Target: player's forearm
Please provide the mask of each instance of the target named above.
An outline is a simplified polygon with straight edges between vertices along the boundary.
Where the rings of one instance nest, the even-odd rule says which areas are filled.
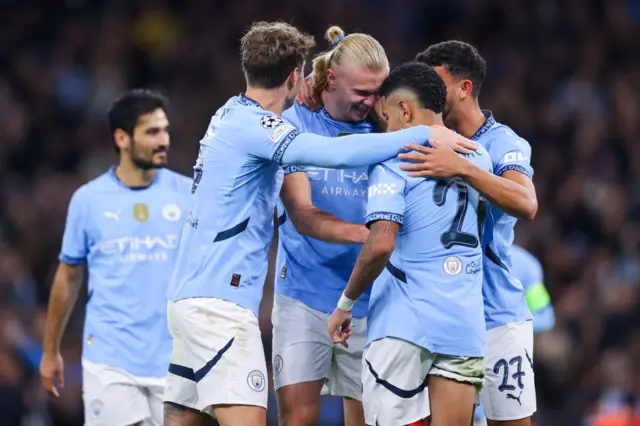
[[[81,267],[72,267],[61,264],[56,273],[50,297],[43,343],[44,351],[48,353],[58,353],[60,349],[60,343],[71,313],[77,300],[81,285],[82,279],[82,271]]]
[[[537,211],[537,201],[534,197],[532,198],[528,189],[521,185],[508,179],[495,175],[467,161],[467,166],[464,170],[462,176],[465,181],[489,200],[493,204],[512,216],[522,219],[529,220],[533,220]]]
[[[425,145],[431,136],[431,129],[426,126],[417,126],[395,132],[380,134],[357,134],[336,138],[321,136],[308,133],[302,133],[295,138],[283,154],[281,164],[286,165],[303,165],[339,169],[360,167],[381,162],[407,151],[404,145],[409,144]]]
[[[353,244],[362,243],[368,234],[368,230],[364,225],[347,222],[340,219],[320,209],[314,207],[301,212],[293,213],[290,217],[292,222],[298,233],[318,240],[336,244]]]
[[[353,272],[343,294],[350,299],[357,300],[373,283],[380,274],[389,260],[394,248],[394,243],[395,239],[390,241],[381,241],[374,237],[367,240],[358,258]]]

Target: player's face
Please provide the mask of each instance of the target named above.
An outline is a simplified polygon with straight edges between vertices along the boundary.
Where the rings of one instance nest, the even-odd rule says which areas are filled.
[[[336,66],[331,68],[330,79],[328,90],[343,117],[350,121],[357,122],[362,121],[366,118],[378,99],[377,93],[383,81],[388,76],[388,71],[376,72],[361,69],[356,67]]]
[[[459,89],[457,81],[446,70],[444,66],[433,67],[434,69],[443,80],[446,86],[447,94],[446,102],[443,114],[443,121],[447,127],[454,128],[455,118],[455,111],[458,101],[457,90]]]
[[[169,127],[169,122],[165,112],[159,108],[152,112],[141,115],[135,128],[132,140],[126,149],[133,163],[141,169],[163,168],[167,165],[168,157],[167,157],[170,144]]]

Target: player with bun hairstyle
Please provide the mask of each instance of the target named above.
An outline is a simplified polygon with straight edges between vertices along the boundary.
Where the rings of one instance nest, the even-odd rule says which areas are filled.
[[[273,319],[273,370],[281,425],[317,425],[321,392],[344,397],[345,425],[350,426],[364,425],[361,397],[361,364],[367,329],[366,319],[369,292],[365,293],[353,308],[353,333],[348,346],[335,346],[326,333],[326,322],[341,296],[368,233],[364,225],[368,185],[368,167],[339,170],[313,167],[285,166],[283,186],[280,193],[281,203],[278,207],[280,234],[276,272]],[[316,111],[296,102],[282,116],[300,131],[331,137],[371,133],[374,125],[366,119],[377,101],[380,86],[389,73],[389,65],[384,49],[372,36],[361,33],[345,34],[340,27],[331,27],[325,35],[332,47],[313,60],[313,75],[309,82],[321,103]],[[442,126],[432,126],[434,138],[451,141],[453,149],[468,152],[476,147],[470,141],[452,138],[453,133]],[[328,152],[337,155],[349,146],[349,138],[338,148],[327,147]]]

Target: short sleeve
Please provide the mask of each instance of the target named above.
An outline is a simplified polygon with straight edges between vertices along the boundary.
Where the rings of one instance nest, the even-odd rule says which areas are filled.
[[[86,217],[85,210],[89,207],[86,198],[86,192],[80,189],[75,192],[70,201],[67,215],[65,228],[59,260],[70,265],[85,264],[88,252],[88,241],[86,229]]]
[[[521,138],[511,131],[505,131],[500,138],[492,143],[490,155],[493,161],[493,170],[495,175],[500,176],[505,172],[509,170],[514,170],[526,175],[527,177],[532,178],[533,174],[533,169],[530,164],[531,156],[531,148],[527,141]]]
[[[405,208],[405,195],[406,180],[383,164],[378,164],[370,171],[369,180],[367,212],[365,223],[368,228],[374,222],[380,220],[392,221],[401,225],[403,224]]]
[[[249,131],[244,139],[245,145],[249,153],[260,158],[274,161],[280,163],[285,151],[291,143],[300,133],[297,128],[280,117],[275,115],[251,114],[246,118],[252,122],[244,124]]]
[[[292,165],[294,166],[283,166],[284,175],[301,172],[307,172],[307,168],[304,166],[298,166]]]

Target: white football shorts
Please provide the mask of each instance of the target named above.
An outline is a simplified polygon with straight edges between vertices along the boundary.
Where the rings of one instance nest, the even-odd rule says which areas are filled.
[[[213,415],[213,407],[217,405],[248,405],[267,408],[268,394],[267,369],[258,321],[254,313],[234,303],[216,298],[191,298],[168,303],[168,326],[173,339],[173,347],[164,400]]]
[[[140,423],[144,426],[161,426],[163,422],[163,396],[165,385],[165,378],[142,378],[134,376],[120,369],[83,360],[82,364],[83,378],[83,398],[85,418],[85,426],[124,426]]]
[[[348,342],[350,347],[332,344],[327,331],[327,324],[330,314],[314,310],[298,300],[277,294],[274,298],[274,304],[272,316],[273,330],[273,364],[274,386],[276,390],[287,385],[326,379],[322,393],[362,400],[361,370],[363,350],[366,340],[367,327],[366,318],[352,318],[353,333]]]
[[[530,417],[536,410],[536,397],[533,364],[533,322],[529,320],[505,325],[487,330],[487,358],[484,385],[480,395],[486,417],[491,420],[500,421],[510,421]]]
[[[427,418],[431,415],[428,388],[428,375],[435,375],[480,387],[483,381],[484,358],[450,356],[433,353],[426,349],[404,340],[389,337],[374,341],[364,350],[364,361],[362,367],[363,401],[366,425],[403,426]]]

